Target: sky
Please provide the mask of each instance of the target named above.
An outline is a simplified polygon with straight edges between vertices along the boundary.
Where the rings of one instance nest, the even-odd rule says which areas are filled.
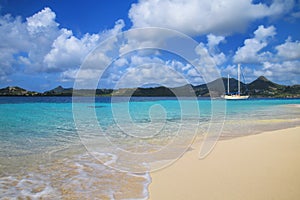
[[[228,74],[236,79],[237,69],[237,64],[241,64],[246,83],[250,82],[262,75],[275,82],[287,85],[300,84],[300,0],[268,0],[264,1],[254,0],[141,0],[132,1],[102,0],[77,1],[65,0],[0,0],[0,88],[8,86],[19,86],[28,90],[45,91],[61,85],[65,87],[73,87],[75,82],[81,83],[81,87],[91,87],[96,82],[98,88],[130,87],[161,85],[173,87],[190,83],[195,85],[204,83],[215,77],[211,75],[214,68],[224,77]],[[158,27],[184,34],[197,42],[194,54],[199,56],[193,62],[200,66],[200,70],[179,55],[159,49],[145,49],[145,44],[151,47],[162,47],[171,36],[165,32],[158,29],[146,32],[139,30],[146,27]],[[125,31],[134,31],[121,39],[117,39]]]

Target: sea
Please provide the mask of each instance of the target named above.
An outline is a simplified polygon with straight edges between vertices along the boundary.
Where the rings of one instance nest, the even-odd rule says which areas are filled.
[[[145,199],[149,197],[148,188],[151,181],[150,172],[163,169],[175,162],[187,151],[191,149],[191,145],[198,139],[206,146],[205,150],[199,146],[199,152],[205,158],[213,149],[214,144],[219,141],[268,131],[293,127],[300,125],[300,99],[251,99],[239,101],[227,101],[219,99],[199,98],[153,97],[13,97],[0,97],[0,199]]]

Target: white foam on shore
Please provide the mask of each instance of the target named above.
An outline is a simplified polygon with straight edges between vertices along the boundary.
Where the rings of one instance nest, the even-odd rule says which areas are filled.
[[[32,199],[49,198],[54,198],[57,193],[57,192],[51,185],[47,177],[39,174],[29,174],[25,176],[23,176],[20,180],[19,177],[13,176],[9,176],[0,178],[0,189],[1,199],[4,198],[10,198],[8,199],[15,198],[28,197]]]
[[[82,199],[147,199],[149,194],[147,189],[151,181],[149,173],[136,174],[120,172],[105,166],[93,158],[87,153],[57,161],[48,166],[42,165],[37,169],[33,171],[21,174],[6,176],[0,178],[0,199],[16,199],[20,198],[41,199],[73,198]],[[106,163],[114,162],[117,158],[116,156],[109,154],[101,153],[103,157],[107,158]],[[123,194],[125,187],[126,189],[125,194]],[[142,187],[135,187],[139,185]]]
[[[300,108],[300,104],[288,104],[284,106],[293,107]]]

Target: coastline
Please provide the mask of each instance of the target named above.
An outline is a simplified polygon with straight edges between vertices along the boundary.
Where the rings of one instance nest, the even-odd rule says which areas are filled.
[[[186,152],[185,155],[172,165],[167,168],[151,173],[152,182],[149,187],[149,199],[174,199],[172,200],[181,199],[247,199],[299,199],[300,195],[299,187],[300,185],[300,126],[297,127],[273,131],[265,132],[258,134],[224,140],[219,141],[214,149],[206,158],[199,160],[198,155],[200,144],[196,143],[192,145],[193,150]]]

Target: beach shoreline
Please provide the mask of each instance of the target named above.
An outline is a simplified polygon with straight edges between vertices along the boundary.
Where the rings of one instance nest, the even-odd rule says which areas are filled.
[[[199,161],[198,156],[200,145],[199,141],[192,145],[192,150],[185,153],[185,155],[169,167],[151,173],[152,182],[149,187],[149,199],[153,200],[160,199],[170,199],[174,200],[179,199],[251,199],[299,199],[300,195],[299,186],[300,188],[300,126],[297,127],[265,132],[258,134],[228,139],[219,141],[211,153],[205,158]]]

